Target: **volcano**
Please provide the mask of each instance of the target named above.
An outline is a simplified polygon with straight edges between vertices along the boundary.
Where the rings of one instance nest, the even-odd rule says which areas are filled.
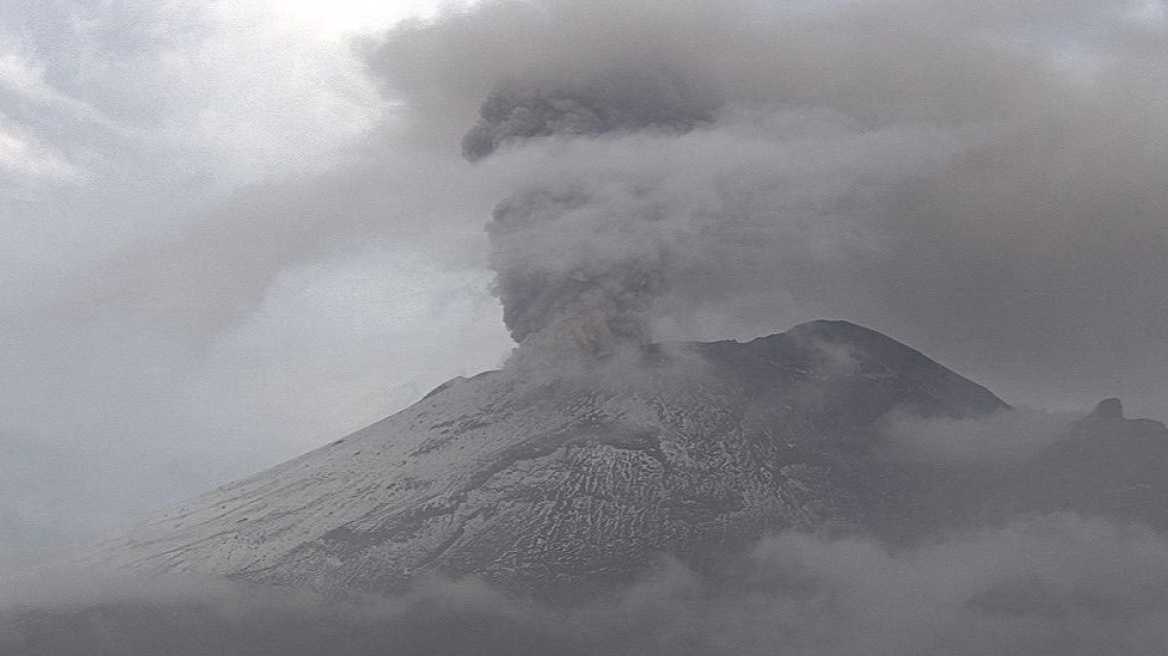
[[[394,590],[421,575],[479,576],[510,589],[542,592],[602,588],[643,572],[665,554],[698,564],[741,548],[765,534],[786,529],[861,530],[897,501],[897,487],[870,457],[881,439],[875,424],[894,409],[926,416],[968,417],[1008,408],[996,395],[890,338],[846,321],[817,321],[756,341],[656,345],[569,371],[512,367],[446,383],[408,409],[320,449],[156,515],[99,543],[88,559],[139,573],[197,573],[339,593]]]

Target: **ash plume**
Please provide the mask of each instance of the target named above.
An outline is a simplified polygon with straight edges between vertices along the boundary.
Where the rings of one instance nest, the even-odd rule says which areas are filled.
[[[678,2],[664,8],[630,9],[611,4],[552,0],[528,6],[488,3],[466,22],[472,30],[487,26],[525,33],[514,52],[497,51],[475,125],[461,138],[464,158],[485,165],[542,167],[516,179],[508,197],[496,207],[488,229],[496,293],[503,303],[505,324],[524,352],[567,352],[598,357],[661,337],[662,325],[690,323],[692,316],[678,304],[706,305],[702,288],[717,280],[772,279],[783,283],[834,260],[865,255],[865,225],[887,214],[903,190],[972,145],[971,126],[937,128],[912,116],[854,116],[829,99],[801,99],[793,80],[784,80],[782,60],[796,54],[772,43],[776,28],[764,5],[738,1],[730,8],[703,1]],[[827,233],[856,234],[854,243],[825,243]]]
[[[661,219],[661,208],[636,202],[637,190],[631,190],[632,197],[616,198],[609,187],[591,185],[583,177],[555,181],[522,189],[498,205],[488,229],[492,246],[492,264],[498,274],[495,289],[504,306],[504,321],[516,342],[536,341],[567,342],[588,355],[609,355],[618,343],[645,343],[651,338],[647,318],[653,299],[664,291],[668,280],[666,251],[658,246],[620,251],[600,248],[566,267],[529,267],[522,251],[543,232],[555,231],[552,241],[581,224],[606,233],[623,233],[622,225]],[[664,136],[682,134],[712,121],[717,104],[715,96],[684,76],[664,68],[611,69],[577,81],[511,82],[499,85],[482,106],[479,121],[463,138],[463,154],[471,161],[483,160],[501,147],[540,137],[592,137],[648,132]]]
[[[785,109],[772,114],[723,105],[723,93],[711,82],[702,84],[655,69],[653,74],[606,70],[582,83],[518,86],[513,81],[496,89],[482,106],[480,120],[463,139],[464,155],[471,160],[537,156],[540,170],[528,170],[511,195],[496,206],[487,228],[496,278],[494,289],[504,307],[504,320],[513,338],[531,351],[607,356],[628,344],[643,344],[657,338],[658,302],[703,280],[721,277],[709,268],[722,257],[738,258],[749,253],[731,253],[757,239],[769,249],[748,254],[799,266],[807,261],[841,256],[854,245],[818,245],[811,242],[826,231],[847,230],[882,212],[904,176],[915,177],[964,148],[963,136],[906,125],[864,130],[834,111]],[[745,266],[765,272],[764,262],[752,262]],[[745,265],[727,261],[727,274]]]
[[[527,139],[560,135],[589,136],[645,130],[683,132],[712,120],[717,104],[716,98],[684,75],[666,68],[645,67],[631,70],[615,69],[581,81],[565,81],[551,80],[541,83],[509,81],[500,84],[480,108],[480,121],[463,137],[463,155],[474,162],[486,157],[502,146]]]
[[[1165,151],[1164,19],[1134,3],[963,3],[950,0],[793,4],[733,0],[677,0],[638,4],[608,0],[481,1],[469,9],[395,30],[369,58],[414,142],[456,153],[461,141],[477,172],[495,182],[503,203],[491,226],[491,259],[514,338],[569,344],[586,334],[587,351],[608,351],[625,339],[695,340],[751,337],[822,316],[844,317],[904,336],[1015,397],[1033,394],[1035,380],[1078,380],[1089,370],[1115,390],[1087,394],[1069,383],[1049,394],[1069,393],[1084,405],[1107,393],[1140,399],[1146,413],[1163,395],[1152,391],[1168,356],[1164,196]]]
[[[549,231],[556,231],[558,222],[584,221],[596,224],[607,224],[628,219],[628,207],[604,208],[586,188],[560,194],[548,189],[532,189],[512,197],[497,206],[489,229],[492,245],[492,262],[498,274],[494,289],[504,305],[504,322],[517,342],[566,339],[587,354],[601,355],[611,352],[615,344],[626,341],[641,343],[648,340],[647,313],[654,297],[661,292],[667,282],[665,254],[652,247],[618,251],[599,248],[589,257],[581,258],[570,268],[535,266],[522,252]],[[554,254],[557,235],[552,234],[548,240]]]

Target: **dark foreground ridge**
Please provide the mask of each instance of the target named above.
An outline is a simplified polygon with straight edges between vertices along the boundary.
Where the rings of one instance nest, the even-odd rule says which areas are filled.
[[[992,393],[887,336],[847,322],[819,321],[746,343],[658,345],[582,372],[496,372],[449,382],[412,407],[333,444],[159,514],[100,543],[87,560],[137,573],[201,573],[266,584],[305,587],[336,595],[397,590],[426,575],[477,576],[514,591],[553,596],[588,596],[626,582],[654,567],[664,553],[704,568],[772,533],[787,530],[866,532],[903,524],[923,479],[906,476],[885,461],[880,422],[894,412],[952,420],[982,416],[1009,408]],[[1105,409],[1099,421],[1122,421]]]

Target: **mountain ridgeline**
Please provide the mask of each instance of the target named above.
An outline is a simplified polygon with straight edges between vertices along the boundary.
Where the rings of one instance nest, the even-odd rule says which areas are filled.
[[[872,534],[895,541],[915,540],[932,532],[1026,513],[1065,510],[1120,513],[1166,527],[1168,434],[1160,423],[1126,421],[1116,401],[1067,428],[1064,436],[1023,460],[992,468],[909,462],[891,457],[886,422],[894,414],[963,422],[1012,411],[997,396],[893,339],[845,321],[817,321],[755,341],[656,345],[576,371],[537,371],[513,367],[447,383],[413,406],[333,444],[149,518],[100,542],[86,559],[140,573],[201,573],[260,583],[310,588],[334,595],[397,590],[426,575],[476,576],[513,591],[563,598],[587,598],[643,575],[668,554],[698,568],[718,567],[768,534],[789,530]]]

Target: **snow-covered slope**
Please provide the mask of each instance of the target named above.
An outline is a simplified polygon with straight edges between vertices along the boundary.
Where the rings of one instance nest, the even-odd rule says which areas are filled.
[[[663,552],[698,561],[711,552],[737,547],[771,529],[858,525],[890,492],[885,481],[862,472],[864,456],[877,438],[872,423],[894,408],[960,417],[1007,407],[996,396],[892,339],[846,322],[816,322],[751,342],[655,346],[630,357],[567,375],[520,367],[449,382],[409,409],[323,448],[159,514],[98,544],[86,559],[139,572],[196,572],[338,592],[391,589],[422,573],[477,574],[519,590],[567,589],[619,581],[648,566]]]

